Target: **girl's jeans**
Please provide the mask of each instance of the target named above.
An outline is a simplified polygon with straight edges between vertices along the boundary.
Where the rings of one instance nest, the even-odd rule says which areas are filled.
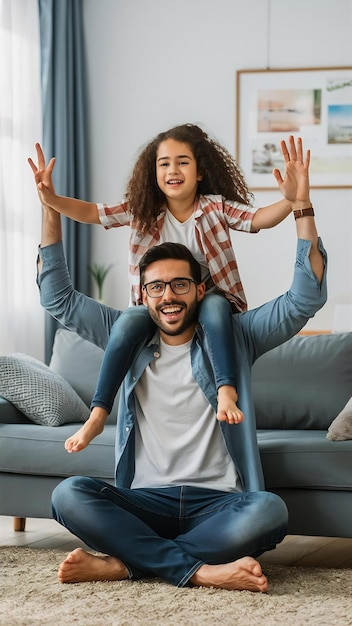
[[[99,374],[97,387],[90,407],[98,406],[104,408],[110,413],[117,392],[131,364],[136,345],[146,338],[151,338],[155,331],[155,326],[149,315],[146,307],[142,306],[130,307],[123,312],[113,326],[110,335]],[[234,358],[236,347],[232,327],[232,312],[230,303],[222,296],[215,294],[210,294],[205,297],[200,306],[199,313],[199,322],[203,330],[205,338],[205,345],[214,373],[217,388],[222,385],[236,386]]]
[[[52,498],[53,514],[55,519],[94,550],[119,558],[128,568],[131,578],[159,577],[177,586],[184,587],[202,564],[228,563],[244,556],[256,556],[275,547],[286,535],[288,514],[285,504],[277,495],[268,492],[232,493],[187,486],[146,489],[117,488],[99,480],[87,477],[75,476],[66,479],[55,488]]]

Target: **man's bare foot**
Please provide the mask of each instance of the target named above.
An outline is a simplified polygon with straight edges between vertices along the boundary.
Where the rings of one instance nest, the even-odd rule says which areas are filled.
[[[108,556],[93,555],[80,548],[77,548],[69,554],[59,567],[58,578],[61,583],[72,583],[108,580],[112,581],[119,580],[123,580],[129,578],[129,573],[126,567],[122,561],[114,557]]]
[[[220,588],[231,590],[246,590],[256,592],[266,592],[268,588],[268,582],[266,577],[263,573],[259,562],[251,557],[244,557],[230,563],[217,565],[202,565],[190,580],[191,585]]]
[[[218,388],[218,404],[217,419],[220,421],[225,421],[230,424],[238,424],[244,420],[244,415],[237,405],[238,396],[235,387],[227,385],[223,385]]]

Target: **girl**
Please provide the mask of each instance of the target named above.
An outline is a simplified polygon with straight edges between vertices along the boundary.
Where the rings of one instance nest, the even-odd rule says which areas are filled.
[[[182,243],[188,247],[201,265],[202,277],[207,289],[207,295],[200,306],[199,319],[213,369],[218,392],[217,419],[232,424],[241,422],[245,417],[237,405],[237,396],[234,368],[235,345],[231,341],[232,312],[246,310],[246,302],[228,229],[254,232],[277,225],[291,212],[291,204],[285,199],[255,211],[250,205],[252,199],[238,165],[228,151],[196,125],[185,124],[161,133],[145,147],[137,160],[127,187],[126,201],[116,206],[92,203],[55,195],[51,177],[55,159],[51,159],[47,168],[41,147],[37,144],[38,167],[29,159],[42,203],[77,221],[88,223],[100,223],[106,228],[129,225],[131,229],[129,253],[129,269],[131,288],[131,305],[141,305],[141,297],[138,262],[148,248],[166,241]],[[123,313],[113,327],[100,372],[96,391],[93,399],[91,416],[84,426],[65,443],[69,452],[82,450],[103,428],[118,389],[128,369],[137,344],[156,331],[145,306],[132,306]]]

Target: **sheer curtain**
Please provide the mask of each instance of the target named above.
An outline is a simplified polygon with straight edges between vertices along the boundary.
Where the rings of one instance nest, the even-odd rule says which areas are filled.
[[[44,314],[39,302],[39,296],[35,281],[36,270],[35,263],[37,245],[40,239],[41,209],[33,182],[33,177],[27,161],[27,156],[34,156],[34,143],[42,139],[42,119],[40,73],[40,44],[38,0],[0,0],[0,213],[0,285],[1,291],[0,314],[0,354],[10,354],[14,352],[24,352],[42,360],[44,355]]]

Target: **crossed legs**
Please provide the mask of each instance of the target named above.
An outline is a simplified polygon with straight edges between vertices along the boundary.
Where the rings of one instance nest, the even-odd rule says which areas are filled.
[[[284,537],[287,525],[287,510],[282,500],[273,494],[263,492],[240,494],[188,487],[177,487],[161,489],[118,489],[94,478],[72,477],[62,482],[53,492],[53,511],[55,519],[61,523],[93,549],[108,556],[94,555],[80,549],[74,550],[60,566],[59,577],[60,582],[82,582],[92,580],[118,580],[156,576],[178,586],[196,585],[256,591],[266,591],[268,583],[255,557],[267,550],[274,548]]]

